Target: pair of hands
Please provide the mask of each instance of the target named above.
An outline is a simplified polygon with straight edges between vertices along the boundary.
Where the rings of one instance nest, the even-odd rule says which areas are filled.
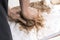
[[[17,19],[25,24],[26,24],[26,21],[21,18],[20,15],[21,10],[20,7],[16,7],[16,8],[9,9],[8,12],[8,16],[15,21],[17,20]],[[27,18],[25,19],[29,19],[33,20],[38,17],[38,14],[37,9],[29,7],[28,9],[28,13],[23,13],[23,17]],[[31,21],[29,22],[33,24]],[[28,24],[29,26],[29,23]]]

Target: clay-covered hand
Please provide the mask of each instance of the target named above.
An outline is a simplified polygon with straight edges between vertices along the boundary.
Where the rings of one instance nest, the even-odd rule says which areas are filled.
[[[29,7],[27,11],[28,12],[23,13],[23,17],[27,18],[25,19],[29,19],[33,20],[38,17],[39,14],[38,13],[37,9],[30,7]]]
[[[13,8],[8,10],[8,16],[10,19],[10,20],[14,21],[18,21],[22,22],[25,26],[33,26],[34,25],[34,21],[32,20],[26,20],[22,18],[20,14],[23,14],[19,12],[21,12],[21,11],[20,7],[15,7]]]
[[[20,16],[19,12],[22,10],[15,8],[11,8],[13,9],[8,9],[8,16],[13,20],[17,20]]]

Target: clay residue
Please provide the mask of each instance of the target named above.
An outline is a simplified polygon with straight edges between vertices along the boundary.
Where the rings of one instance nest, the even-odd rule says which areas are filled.
[[[50,0],[51,4],[56,5],[60,5],[60,0],[51,0],[51,2]]]
[[[42,0],[43,1],[33,2],[29,5],[34,8],[39,9],[37,10],[41,12],[45,12],[49,13],[51,9],[48,5],[45,5],[45,2]]]

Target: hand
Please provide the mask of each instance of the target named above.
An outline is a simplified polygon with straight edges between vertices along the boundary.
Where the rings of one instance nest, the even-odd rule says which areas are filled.
[[[26,13],[23,13],[23,17],[25,17],[27,19],[31,19],[32,20],[37,18],[39,14],[38,13],[37,9],[30,7],[29,7]]]
[[[18,20],[18,21],[22,22],[25,26],[33,26],[34,25],[34,21],[28,20],[26,21],[20,17],[20,11],[21,13],[20,7],[17,7],[16,8],[13,8],[8,10],[8,14],[9,18],[10,18],[14,21]],[[15,9],[17,8],[18,8],[19,9]]]
[[[16,9],[17,8],[11,8],[13,9],[8,9],[8,15],[12,20],[16,20],[20,17],[20,13],[19,12],[21,11],[20,8]]]

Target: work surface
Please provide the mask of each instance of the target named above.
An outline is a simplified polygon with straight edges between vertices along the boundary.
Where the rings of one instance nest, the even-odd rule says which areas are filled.
[[[11,29],[12,35],[13,36],[13,40],[60,40],[60,36],[57,37],[55,38],[52,38],[54,36],[58,34],[60,34],[60,5],[54,5],[50,13],[48,14],[46,13],[41,14],[42,14],[45,20],[45,25],[44,28],[40,29],[37,33],[35,29],[33,29],[28,34],[23,31],[20,31],[19,28],[20,25],[18,23],[17,24],[15,22],[11,22],[9,21],[9,24]],[[16,1],[14,0],[12,1],[12,0],[9,0],[9,7],[13,8],[12,7],[19,6],[19,2],[17,0]],[[50,39],[49,39],[50,38]],[[52,39],[51,38],[52,38]]]

